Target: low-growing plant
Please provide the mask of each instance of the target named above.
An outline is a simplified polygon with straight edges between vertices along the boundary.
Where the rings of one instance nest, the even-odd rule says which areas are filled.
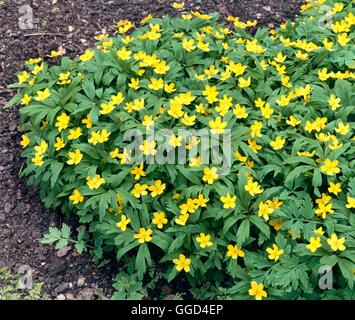
[[[159,19],[148,16],[137,29],[127,20],[117,23],[117,36],[98,35],[96,47],[73,59],[66,57],[48,63],[41,58],[30,59],[26,64],[28,69],[18,74],[18,82],[11,87],[21,88],[10,104],[20,104],[21,124],[25,131],[21,143],[26,164],[21,174],[28,177],[28,182],[39,187],[41,198],[47,207],[60,209],[68,216],[75,215],[97,249],[104,254],[114,252],[118,262],[127,257],[134,258],[137,278],[145,275],[151,266],[159,266],[169,283],[176,277],[186,277],[196,295],[200,284],[208,282],[216,288],[214,297],[241,299],[354,298],[355,201],[354,88],[354,8],[351,0],[318,0],[302,5],[303,14],[293,22],[288,22],[275,30],[257,29],[254,35],[246,31],[256,22],[243,22],[235,17],[228,17],[227,22],[218,22],[218,15],[193,12],[177,18],[166,17]],[[142,294],[134,282],[134,298]],[[51,52],[51,58],[56,59],[59,53]],[[119,296],[133,298],[129,292]],[[58,241],[67,241],[57,234]]]
[[[12,273],[11,271],[5,268],[0,268],[0,300],[47,300],[50,298],[42,292],[42,283],[35,283],[32,289],[26,290],[21,288],[19,284],[20,280],[20,275]]]

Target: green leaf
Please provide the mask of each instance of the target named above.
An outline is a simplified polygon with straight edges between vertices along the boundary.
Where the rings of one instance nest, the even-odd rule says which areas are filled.
[[[270,237],[270,228],[260,217],[252,216],[250,218],[251,223],[252,222],[267,238]]]
[[[64,166],[64,164],[57,161],[55,161],[51,163],[52,176],[51,177],[51,188],[54,188],[55,185],[62,170]]]
[[[242,246],[247,239],[249,238],[250,228],[250,224],[248,219],[244,219],[240,225],[237,232],[236,237],[238,246]],[[266,233],[266,229],[265,227],[265,231]]]
[[[195,175],[195,173],[187,169],[183,166],[177,165],[176,167],[178,171],[190,181],[197,185],[199,185],[201,184],[201,180]]]

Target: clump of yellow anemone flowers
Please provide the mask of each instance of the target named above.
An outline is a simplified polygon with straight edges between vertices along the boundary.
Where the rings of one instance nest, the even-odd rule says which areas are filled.
[[[260,29],[253,35],[247,31],[256,24],[233,16],[220,23],[218,15],[188,12],[181,1],[173,4],[180,17],[158,19],[149,14],[138,26],[125,19],[116,24],[118,36],[96,35],[96,48],[86,50],[76,59],[50,54],[52,68],[41,57],[26,61],[26,69],[18,74],[18,82],[11,86],[21,88],[9,104],[20,104],[21,123],[25,131],[20,142],[26,165],[22,172],[31,184],[39,186],[44,204],[76,217],[98,252],[114,252],[118,262],[134,267],[139,276],[160,270],[168,282],[179,276],[187,278],[193,287],[211,282],[210,294],[218,295],[215,284],[226,289],[231,298],[240,299],[350,298],[354,287],[355,165],[354,27],[355,23],[353,4],[350,0],[314,0],[302,6],[302,15],[294,22],[288,22],[274,30]],[[317,278],[324,265],[330,265],[336,275],[333,290],[322,290]],[[222,151],[223,138],[227,141],[226,162],[218,162],[212,154],[211,141],[218,142],[218,152]],[[135,129],[135,149],[126,133]],[[160,162],[165,152],[172,156],[173,162]],[[323,14],[332,18],[324,24]],[[207,133],[208,139],[198,133],[202,131]]]

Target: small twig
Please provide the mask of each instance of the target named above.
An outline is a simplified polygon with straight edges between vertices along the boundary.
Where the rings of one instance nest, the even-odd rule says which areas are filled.
[[[25,37],[38,36],[55,36],[64,35],[61,33],[54,33],[38,32],[40,33],[36,33],[24,34]]]

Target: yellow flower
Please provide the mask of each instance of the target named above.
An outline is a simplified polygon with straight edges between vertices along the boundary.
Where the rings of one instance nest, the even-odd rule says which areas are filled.
[[[148,228],[149,229],[141,228],[139,229],[139,233],[134,234],[134,238],[139,240],[137,241],[142,244],[147,242],[151,241],[152,237],[151,238],[152,231],[153,233],[152,229]]]
[[[331,95],[328,100],[328,103],[332,110],[334,111],[338,109],[341,105],[341,100],[340,98],[335,96],[336,95]]]
[[[153,116],[151,115],[148,116],[147,114],[145,117],[144,115],[144,118],[142,122],[142,125],[146,127],[149,130],[152,125],[153,127],[154,123]]]
[[[211,236],[204,233],[200,233],[199,237],[196,237],[196,240],[199,244],[201,248],[204,248],[209,247],[213,245],[213,242],[209,240],[211,240]]]
[[[44,69],[44,65],[43,63],[40,65],[35,65],[32,71],[33,74],[36,75]]]
[[[84,197],[83,196],[78,189],[75,189],[72,194],[71,196],[70,194],[69,200],[73,202],[74,205],[81,203],[84,201]]]
[[[310,243],[307,245],[306,246],[312,253],[316,252],[318,248],[321,248],[322,246],[320,237],[311,237],[310,239]]]
[[[202,159],[199,155],[198,157],[192,158],[189,159],[189,166],[192,167],[197,167],[201,166],[202,162]]]
[[[261,107],[260,106],[260,110],[262,114],[262,115],[265,119],[269,119],[274,112],[274,109],[271,108],[269,103],[266,103],[266,105]]]
[[[22,148],[26,148],[30,143],[30,141],[29,137],[25,134],[24,134],[21,136],[22,140],[21,139],[20,144]]]
[[[91,190],[100,188],[100,186],[106,183],[105,179],[103,178],[99,175],[94,175],[96,176],[92,177],[89,176],[86,178],[89,189],[91,189]]]
[[[55,150],[58,151],[65,147],[65,143],[63,138],[57,137],[56,138],[56,143],[54,143]]]
[[[277,220],[273,220],[269,221],[269,224],[274,227],[275,230],[277,231],[281,229],[283,225],[283,221],[278,219]]]
[[[142,145],[139,146],[139,150],[143,152],[144,155],[155,155],[157,151],[156,148],[156,142],[154,141],[148,142],[150,141],[144,140]]]
[[[198,207],[195,201],[194,200],[189,198],[186,203],[184,203],[179,206],[181,214],[194,213]]]
[[[92,126],[93,125],[90,115],[88,114],[86,118],[82,120],[82,124],[85,124],[87,129],[90,129]]]
[[[350,196],[347,196],[347,201],[346,208],[351,209],[351,208],[355,209],[355,198]]]
[[[239,257],[244,257],[245,253],[236,245],[232,246],[234,245],[229,244],[227,247],[227,257],[231,257],[231,259],[235,260]]]
[[[170,136],[169,141],[169,145],[175,148],[181,146],[181,143],[182,137],[176,136],[174,134]]]
[[[237,159],[241,162],[246,163],[248,159],[246,156],[242,156],[238,150],[236,150],[235,155]]]
[[[58,81],[57,83],[61,85],[71,84],[71,80],[69,79],[71,72],[69,71],[65,73],[60,73],[58,76]]]
[[[275,140],[270,142],[270,146],[275,150],[279,150],[283,148],[285,144],[286,140],[281,138],[280,136],[277,136]]]
[[[107,142],[111,133],[109,132],[105,129],[96,131],[93,131],[91,132],[91,136],[88,140],[89,143],[95,145],[99,143],[103,143]]]
[[[196,49],[196,46],[194,44],[194,39],[189,39],[189,40],[185,38],[184,37],[182,44],[183,49],[184,49],[189,52],[191,52]]]
[[[264,285],[260,283],[259,285],[256,281],[252,281],[251,284],[251,288],[248,292],[250,296],[254,296],[256,300],[262,300],[263,297],[267,297],[267,293],[264,289]]]
[[[30,58],[26,63],[30,65],[32,65],[40,63],[43,59],[41,58]]]
[[[289,105],[291,98],[283,95],[278,99],[277,98],[276,103],[280,106],[284,107]]]
[[[324,219],[325,219],[328,213],[334,214],[334,210],[332,208],[332,203],[328,203],[328,200],[324,201],[322,196],[322,199],[317,199],[316,202],[318,204],[318,208],[315,210],[315,214],[318,216],[319,216]],[[325,196],[324,193],[323,196]],[[328,198],[327,195],[326,197]]]
[[[286,123],[294,127],[301,123],[302,122],[298,120],[295,116],[291,115],[286,121]]]
[[[321,167],[321,171],[326,173],[328,175],[332,176],[332,175],[340,173],[340,168],[337,167],[339,163],[339,161],[337,160],[332,161],[329,159],[325,159],[324,162],[323,166]]]
[[[299,52],[298,50],[295,54],[297,58],[303,61],[307,59],[309,57],[307,53],[301,53],[303,52],[299,50]]]
[[[110,36],[107,34],[101,34],[94,37],[94,39],[98,41],[102,41],[108,38]]]
[[[27,94],[26,94],[22,97],[21,101],[21,105],[25,105],[26,106],[31,102],[32,98],[32,97]]]
[[[292,85],[290,82],[289,84],[290,78],[289,76],[282,76],[281,79],[282,86],[286,87],[287,88],[291,88],[292,86]]]
[[[197,198],[195,199],[194,200],[195,205],[199,207],[205,207],[208,205],[206,205],[209,200],[208,198],[205,198],[203,194],[199,194]]]
[[[341,135],[346,135],[350,130],[350,125],[348,122],[345,126],[344,123],[341,121],[340,121],[337,128],[335,128],[335,131]]]
[[[208,124],[211,129],[212,134],[220,134],[224,133],[224,129],[226,128],[227,124],[226,120],[225,122],[224,120],[223,123],[221,117],[218,116],[214,121],[212,120],[210,120]]]
[[[245,107],[238,104],[237,104],[233,110],[233,113],[237,119],[244,119],[248,117],[248,112],[247,114],[246,109]]]
[[[274,207],[273,209],[270,205],[270,203],[266,202],[265,203],[261,201],[259,204],[258,215],[259,217],[263,217],[267,222],[269,219],[269,215],[271,215],[274,211]]]
[[[74,152],[68,152],[69,161],[68,159],[67,164],[72,165],[76,165],[80,163],[83,157],[83,156],[80,150],[78,149]]]
[[[164,81],[161,77],[160,79],[153,78],[150,79],[151,82],[148,87],[153,90],[157,91],[164,88]]]
[[[323,228],[321,227],[318,228],[313,230],[314,233],[319,235],[323,235],[324,233]]]
[[[118,153],[117,156],[118,159],[121,159],[120,163],[123,164],[124,164],[128,163],[126,162],[131,160],[130,152],[128,152],[126,148],[123,148],[123,152],[122,153]]]
[[[70,140],[74,140],[78,138],[82,135],[81,128],[79,127],[75,129],[70,129],[69,132],[68,139]]]
[[[121,34],[125,34],[127,32],[132,28],[134,27],[134,25],[131,21],[127,20],[120,20],[116,25],[117,28],[119,33]]]
[[[349,38],[347,33],[342,33],[337,36],[338,42],[340,45],[344,47],[345,46],[350,42],[350,38]]]
[[[99,136],[98,141],[99,143],[103,143],[107,141],[108,141],[109,137],[111,133],[109,132],[105,129],[104,129],[100,131],[99,132]]]
[[[269,255],[268,257],[270,260],[274,260],[276,262],[284,252],[284,250],[283,249],[279,249],[277,245],[275,244],[273,244],[272,248],[267,248],[266,250]]]
[[[329,192],[334,194],[337,195],[342,191],[341,189],[341,185],[342,184],[338,183],[329,182],[329,186],[328,190]]]
[[[56,118],[57,123],[56,121],[55,127],[57,127],[59,131],[60,132],[68,127],[70,119],[70,115],[69,117],[65,112],[62,112],[61,115]]]
[[[148,194],[147,189],[148,189],[148,185],[146,184],[140,185],[142,184],[136,183],[134,186],[133,190],[130,192],[137,198],[144,196]]]
[[[133,100],[132,109],[138,111],[142,110],[144,108],[144,104],[145,104],[144,98],[140,99],[135,99]]]
[[[218,90],[216,86],[212,86],[206,85],[203,92],[202,93],[206,98],[209,104],[211,104],[218,101]]]
[[[262,122],[256,121],[255,120],[251,126],[250,125],[251,132],[251,136],[253,137],[258,136],[256,137],[260,137],[262,136],[261,132],[262,126],[263,128]]]
[[[264,191],[261,187],[258,182],[254,182],[252,178],[248,178],[247,184],[244,187],[244,189],[252,196],[256,196],[254,195],[260,194]]]
[[[209,184],[213,184],[216,179],[218,179],[217,168],[215,167],[211,167],[213,168],[204,168],[204,172],[203,181],[208,183]]]
[[[189,214],[182,214],[177,218],[175,219],[175,223],[181,225],[185,225],[189,217]]]
[[[322,41],[322,45],[323,44],[325,49],[329,51],[333,51],[332,46],[333,48],[334,43],[330,41],[326,38]]]
[[[109,103],[104,103],[100,104],[100,114],[104,115],[109,114],[114,110],[115,106],[115,104],[111,101],[107,102]]]
[[[285,56],[281,53],[283,52],[278,52],[277,56],[274,58],[275,61],[279,63],[284,63],[286,61],[287,57],[285,54]]]
[[[142,162],[140,165],[133,168],[132,169],[130,172],[132,175],[135,175],[135,179],[138,180],[139,180],[141,176],[146,176],[146,174],[143,169],[144,168],[144,164]],[[118,150],[117,147],[116,149]]]
[[[150,21],[153,17],[153,16],[154,15],[150,14],[148,15],[140,21],[140,24],[144,24]]]
[[[189,116],[185,111],[183,118],[182,117],[181,122],[187,126],[191,126],[195,124],[196,118],[196,116],[195,115]]]
[[[221,196],[220,199],[223,204],[223,208],[227,209],[230,208],[235,208],[236,204],[236,196],[230,197],[232,196],[228,193],[227,192],[226,196]]]
[[[48,144],[43,140],[42,139],[40,145],[34,147],[34,148],[38,155],[42,155],[46,152],[48,148]]]
[[[118,58],[124,61],[129,60],[131,57],[132,51],[126,49],[128,48],[124,47],[122,48],[121,49],[117,51],[117,54]]]
[[[168,93],[172,93],[172,92],[176,91],[175,85],[174,83],[170,83],[170,84],[165,83],[164,86],[164,91]]]
[[[340,238],[334,233],[331,236],[331,238],[327,239],[327,243],[330,245],[332,250],[335,251],[339,250],[340,251],[344,251],[346,248],[344,244],[345,243],[345,239],[344,237]]]
[[[248,51],[246,52],[258,53],[260,54],[265,52],[266,50],[262,48],[263,47],[259,45],[257,39],[253,39],[255,40],[246,40],[245,49]]]
[[[161,180],[156,180],[154,184],[148,187],[148,190],[151,191],[151,196],[154,197],[155,197],[162,194],[166,188],[166,184],[161,182]]]
[[[123,214],[120,221],[116,223],[116,226],[121,229],[122,232],[126,231],[127,227],[127,225],[132,221]]]
[[[35,100],[39,101],[43,101],[47,99],[51,95],[49,90],[50,89],[46,88],[42,91],[37,91],[37,97],[36,95]]]
[[[181,15],[182,19],[186,20],[190,20],[194,17],[190,14],[183,14]]]
[[[118,158],[119,154],[119,152],[118,148],[115,148],[114,150],[110,152],[110,157],[114,159],[117,158]]]
[[[238,84],[240,88],[246,88],[250,86],[251,82],[251,77],[250,77],[246,79],[245,79],[242,77],[241,76],[238,80]]]
[[[154,65],[154,72],[157,74],[165,74],[168,70],[169,72],[170,68],[167,64],[166,61],[160,61],[160,62]]]
[[[94,56],[94,51],[90,50],[86,50],[84,54],[80,56],[80,60],[84,62],[84,61],[88,61],[92,59]]]
[[[120,92],[118,92],[117,95],[114,95],[112,96],[110,101],[115,105],[118,105],[122,103],[125,98],[124,97],[122,93]]]
[[[18,74],[18,82],[21,83],[27,82],[28,78],[29,80],[30,74],[26,71],[21,72],[23,73]]]
[[[153,217],[152,223],[156,225],[160,229],[162,229],[164,225],[168,223],[168,221],[165,216],[165,213],[163,212],[155,212],[154,214],[153,212],[154,219]]]
[[[43,161],[43,155],[41,155],[37,153],[36,153],[34,158],[32,158],[32,163],[33,161],[34,165],[38,166],[42,166],[44,162]]]
[[[172,7],[175,9],[184,9],[185,2],[184,4],[184,2],[177,3],[179,2],[174,2],[173,4],[172,2]]]
[[[53,58],[55,58],[63,55],[65,52],[62,52],[58,50],[59,51],[52,50],[49,56]]]
[[[139,79],[137,78],[131,78],[130,81],[131,82],[127,85],[131,88],[137,90],[139,89]]]
[[[178,271],[182,271],[183,269],[186,273],[190,271],[190,269],[191,259],[185,257],[185,255],[181,254],[180,253],[178,259],[173,259],[173,262],[176,266],[176,270]]]
[[[249,139],[247,140],[249,147],[254,151],[252,152],[256,153],[263,148],[261,147],[263,146],[257,145],[257,144],[255,140]]]

